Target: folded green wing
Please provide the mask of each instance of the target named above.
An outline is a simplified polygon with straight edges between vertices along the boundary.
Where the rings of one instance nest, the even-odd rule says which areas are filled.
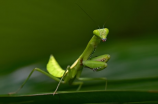
[[[65,70],[62,69],[59,65],[55,59],[53,55],[51,55],[49,61],[47,65],[47,71],[52,75],[56,77],[60,77],[58,78],[62,77],[65,71]]]

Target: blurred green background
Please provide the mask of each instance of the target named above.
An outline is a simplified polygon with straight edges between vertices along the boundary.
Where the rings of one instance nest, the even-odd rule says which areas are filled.
[[[154,0],[74,0],[35,0],[10,0],[8,1],[0,1],[0,94],[4,94],[16,90],[26,78],[32,69],[36,67],[42,68],[44,70],[50,55],[53,54],[61,66],[65,69],[67,65],[71,65],[75,61],[85,48],[92,35],[92,31],[98,27],[76,4],[80,5],[94,20],[101,28],[105,22],[105,27],[109,28],[109,33],[107,41],[105,43],[101,42],[94,56],[96,56],[107,53],[111,55],[111,59],[108,63],[108,68],[101,72],[93,72],[92,70],[85,68],[81,77],[105,77],[109,80],[120,80],[142,78],[158,77],[158,40],[157,42],[158,34],[158,1]],[[21,93],[46,92],[53,91],[58,83],[40,73],[36,72],[33,75],[21,92]],[[112,90],[126,89],[135,90],[158,90],[158,80],[145,81],[140,81],[109,84],[107,89]],[[91,90],[102,89],[105,83],[101,82],[95,82],[91,81],[84,87],[83,85],[83,90]],[[62,85],[58,90],[72,90],[71,87]]]

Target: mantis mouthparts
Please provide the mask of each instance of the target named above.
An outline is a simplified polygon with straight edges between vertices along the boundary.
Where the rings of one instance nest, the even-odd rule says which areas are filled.
[[[104,42],[108,39],[102,39],[103,43]]]

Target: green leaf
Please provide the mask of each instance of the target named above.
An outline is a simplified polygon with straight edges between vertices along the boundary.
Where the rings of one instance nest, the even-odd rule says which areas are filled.
[[[12,103],[17,104],[17,103],[31,104],[40,103],[40,104],[44,103],[51,104],[53,103],[58,104],[56,103],[63,104],[67,103],[72,104],[90,103],[100,103],[119,102],[123,103],[128,102],[146,102],[155,103],[155,101],[158,102],[158,92],[156,91],[83,91],[77,92],[71,91],[66,91],[64,92],[59,92],[53,96],[53,94],[51,93],[36,94],[30,95],[15,95],[11,96],[7,95],[1,95],[0,98],[0,103]]]
[[[157,60],[157,50],[158,52],[157,46],[153,40],[151,41],[148,40],[148,46],[144,46],[143,41],[139,41],[131,42],[130,40],[128,45],[125,45],[116,41],[115,44],[106,44],[110,47],[104,50],[104,44],[97,49],[103,51],[96,52],[97,55],[108,53],[111,55],[111,59],[108,62],[108,67],[107,69],[97,73],[95,73],[89,69],[84,69],[81,77],[106,77],[108,82],[107,87],[107,91],[94,91],[97,90],[103,90],[105,87],[105,81],[84,81],[83,87],[82,87],[80,92],[76,92],[77,86],[70,86],[61,84],[58,90],[58,94],[54,96],[47,94],[42,94],[42,92],[53,92],[57,86],[57,82],[56,82],[40,73],[34,73],[28,82],[21,91],[19,95],[10,95],[12,96],[4,95],[0,95],[0,103],[34,103],[34,102],[38,103],[49,102],[62,103],[66,102],[73,103],[90,103],[125,102],[137,102],[141,103],[147,102],[154,103],[158,97],[157,92],[158,88],[158,84],[157,67],[158,69]],[[19,88],[23,81],[27,77],[31,70],[30,66],[26,66],[23,71],[22,67],[19,71],[20,74],[14,73],[2,78],[0,81],[1,85],[0,84],[1,90],[0,94],[8,93],[14,91]],[[78,56],[79,53],[74,54],[70,53],[68,57],[74,58]],[[65,62],[59,64],[68,64],[70,60],[66,60]],[[33,64],[32,68],[33,68],[39,65]],[[22,72],[26,70],[28,72]],[[139,50],[140,46],[142,48]],[[36,95],[33,93],[38,93]],[[124,45],[124,47],[120,46]],[[69,59],[71,58],[66,58]]]

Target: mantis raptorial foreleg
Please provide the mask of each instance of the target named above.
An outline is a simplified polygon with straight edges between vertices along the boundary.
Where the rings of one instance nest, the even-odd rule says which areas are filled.
[[[93,70],[93,71],[97,71],[95,70],[99,71],[102,70],[107,67],[107,63],[105,63],[109,60],[110,56],[108,54],[104,54],[106,55],[103,55],[93,58],[92,59],[83,61],[83,65]]]

